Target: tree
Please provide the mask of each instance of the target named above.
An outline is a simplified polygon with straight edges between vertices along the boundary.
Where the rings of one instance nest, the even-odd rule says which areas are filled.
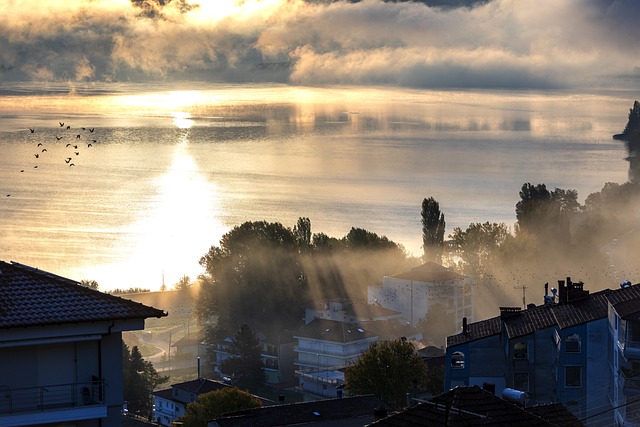
[[[293,232],[299,245],[301,249],[306,249],[311,247],[311,240],[312,236],[311,229],[311,222],[309,218],[304,217],[300,217],[297,222],[293,229]]]
[[[170,377],[158,375],[151,362],[144,360],[137,346],[133,346],[131,351],[123,341],[122,343],[123,376],[124,388],[124,398],[128,405],[129,411],[145,416],[151,413],[151,408],[150,393],[159,385],[168,381]]]
[[[484,223],[471,223],[465,231],[458,227],[454,228],[453,234],[450,237],[454,243],[458,254],[461,257],[465,273],[479,277],[484,275],[492,257],[500,246],[506,241],[510,234],[507,226],[503,223],[498,224],[486,222]]]
[[[199,317],[203,319],[217,317],[225,329],[234,330],[244,323],[264,325],[297,325],[303,314],[303,308],[306,298],[306,282],[300,259],[297,242],[293,232],[279,223],[261,222],[246,222],[234,228],[223,236],[218,247],[214,246],[201,258],[200,263],[205,269],[196,309]]]
[[[358,360],[347,366],[345,373],[345,385],[350,394],[373,394],[396,409],[402,408],[406,401],[406,393],[412,393],[415,387],[424,388],[428,380],[428,373],[427,366],[417,352],[413,344],[403,338],[401,339],[373,343],[368,350],[363,353]]]
[[[262,368],[261,349],[259,340],[255,333],[247,324],[243,324],[236,333],[231,344],[227,350],[234,356],[224,361],[221,368],[223,372],[233,375],[237,385],[242,388],[254,389],[263,385],[265,380],[264,372]]]
[[[175,291],[176,290],[185,290],[190,288],[191,286],[191,281],[189,277],[190,276],[184,275],[179,280],[174,286]]]
[[[200,395],[196,402],[188,404],[184,416],[175,421],[182,422],[184,427],[197,427],[206,426],[208,421],[219,417],[224,413],[259,407],[261,406],[260,400],[248,393],[237,388],[229,387]]]
[[[83,286],[92,289],[97,290],[99,289],[99,285],[97,281],[93,280],[81,280],[80,283]]]
[[[431,261],[441,263],[442,261],[442,254],[444,246],[444,237],[446,224],[444,213],[441,213],[439,203],[432,197],[423,199],[421,215],[423,244],[424,255],[423,258],[425,262]]]

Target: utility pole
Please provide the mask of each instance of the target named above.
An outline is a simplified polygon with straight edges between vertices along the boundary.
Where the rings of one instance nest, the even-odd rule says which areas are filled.
[[[523,285],[519,287],[514,287],[514,289],[522,289],[523,297],[522,303],[523,305],[523,309],[526,309],[526,291],[527,287],[524,285]]]

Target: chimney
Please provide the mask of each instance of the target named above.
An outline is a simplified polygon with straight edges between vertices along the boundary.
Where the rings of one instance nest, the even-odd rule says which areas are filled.
[[[197,357],[197,379],[200,380],[201,376],[201,372],[200,357]]]
[[[496,387],[494,383],[488,382],[484,382],[482,386],[482,389],[494,395],[495,395]]]
[[[281,394],[282,395],[279,395],[278,399],[280,404],[284,404],[285,400],[285,396]]]
[[[465,335],[469,334],[468,333],[468,324],[467,317],[463,317],[462,322],[462,333]]]

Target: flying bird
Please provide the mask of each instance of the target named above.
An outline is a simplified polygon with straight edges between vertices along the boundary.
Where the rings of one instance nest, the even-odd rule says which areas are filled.
[[[92,134],[94,132],[94,128],[90,128],[89,130]]]
[[[37,158],[39,158],[39,154],[38,155],[37,153],[33,155]]]
[[[38,147],[44,145],[42,143],[38,143],[37,146]]]
[[[75,166],[75,165],[76,164],[72,163],[68,165],[70,166],[68,167]]]
[[[69,130],[70,129],[70,125],[67,125],[66,129]]]
[[[72,159],[70,156],[69,158],[65,159],[65,162],[68,164]]]
[[[87,147],[92,147],[94,146],[90,143],[88,143]]]
[[[45,147],[44,150],[43,148],[41,152],[47,152],[47,150]]]
[[[69,144],[68,142],[65,147],[67,147],[71,146],[70,142]]]
[[[35,129],[29,128],[30,132],[33,133],[34,133]]]
[[[57,141],[58,140],[61,140],[63,137],[62,136],[60,137],[56,136]]]
[[[76,156],[79,155],[79,152],[74,152]]]
[[[78,139],[80,139],[81,135],[80,137],[80,134],[77,134],[76,137]]]
[[[63,122],[59,122],[61,128],[62,126],[63,128],[64,124]]]

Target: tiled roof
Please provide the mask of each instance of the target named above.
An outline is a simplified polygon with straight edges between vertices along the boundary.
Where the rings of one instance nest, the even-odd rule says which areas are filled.
[[[308,324],[303,327],[298,331],[294,333],[294,337],[300,337],[335,342],[344,343],[357,341],[365,339],[371,339],[378,336],[366,330],[357,325],[350,324],[343,322],[316,318]]]
[[[167,400],[174,400],[173,398],[173,394],[172,389],[168,388],[170,389],[164,389],[155,391],[150,394]]]
[[[499,334],[501,331],[501,321],[500,316],[468,324],[467,330],[467,334],[462,333],[447,337],[447,346],[453,346]]]
[[[85,287],[74,281],[14,262],[9,263],[0,260],[0,328],[26,327],[110,320],[141,319],[166,316],[168,314],[161,310]]]
[[[405,323],[392,319],[390,320],[381,320],[362,322],[360,323],[366,330],[371,332],[378,336],[381,339],[397,339],[404,336],[408,338],[411,337],[421,336],[422,334],[419,329]]]
[[[503,400],[491,393],[484,390],[477,386],[458,387],[433,398],[428,402],[422,403],[371,424],[372,427],[398,427],[439,426],[461,427],[482,425],[483,426],[506,427],[552,426],[553,424],[537,415],[530,413],[525,409],[514,404]]]
[[[214,421],[221,427],[227,426],[242,427],[262,427],[281,426],[325,422],[343,426],[352,425],[363,426],[362,417],[371,416],[366,422],[373,420],[375,409],[380,407],[382,401],[371,395],[357,396],[334,399],[329,399],[280,405],[266,406],[228,413]],[[355,423],[349,424],[348,419],[354,419]]]
[[[559,403],[550,403],[546,404],[543,404],[531,406],[526,408],[527,412],[537,415],[552,423],[556,426],[573,427],[580,427],[585,425],[580,420],[564,406]]]
[[[431,283],[435,282],[456,281],[465,278],[463,276],[434,262],[430,262],[393,276],[391,277],[408,280]]]
[[[197,379],[175,384],[172,384],[172,388],[178,388],[198,395],[222,389],[227,388],[232,386],[220,381],[213,380],[206,378]]]
[[[608,289],[591,294],[583,298],[561,304],[540,305],[517,311],[504,318],[498,317],[479,322],[472,323],[468,325],[469,334],[459,334],[447,337],[447,346],[457,345],[495,334],[500,333],[501,322],[509,339],[530,334],[553,326],[564,329],[607,317],[608,305],[609,301],[622,318],[629,320],[640,320],[640,284],[614,290]]]

